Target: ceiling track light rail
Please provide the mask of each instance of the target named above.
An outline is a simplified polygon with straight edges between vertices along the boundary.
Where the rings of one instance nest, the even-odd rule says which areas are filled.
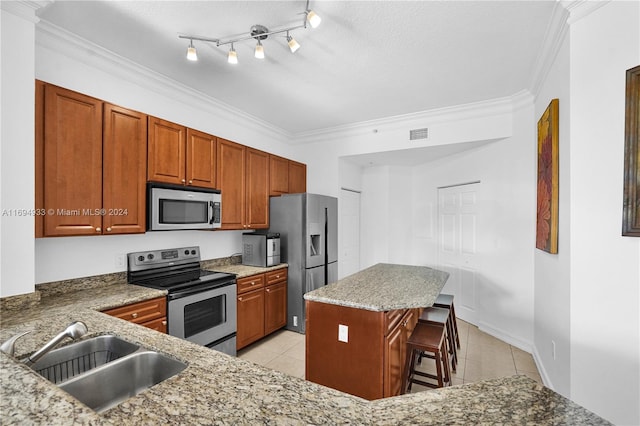
[[[253,39],[257,40],[255,51],[255,57],[261,59],[265,57],[262,41],[266,39],[271,35],[286,33],[286,40],[292,54],[300,48],[300,44],[290,35],[290,32],[298,29],[305,28],[309,25],[314,29],[321,23],[321,18],[314,11],[309,9],[309,0],[307,0],[304,13],[305,17],[302,24],[270,31],[267,27],[257,24],[252,26],[249,33],[246,35],[231,39],[205,37],[196,35],[178,34],[179,38],[189,40],[189,45],[187,49],[187,58],[191,61],[197,61],[197,52],[193,42],[194,40],[203,42],[212,43],[218,47],[226,45],[231,45],[228,55],[228,62],[234,64],[238,63],[237,53],[234,48],[234,43]]]

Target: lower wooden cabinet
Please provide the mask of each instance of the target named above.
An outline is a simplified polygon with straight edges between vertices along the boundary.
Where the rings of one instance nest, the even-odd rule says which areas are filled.
[[[237,300],[237,321],[236,348],[240,349],[285,326],[287,317],[286,307],[287,303],[287,268],[277,270],[238,279],[237,284],[238,293]]]
[[[167,323],[166,298],[162,297],[131,304],[103,311],[102,312],[109,315],[144,326],[166,334],[167,332]]]

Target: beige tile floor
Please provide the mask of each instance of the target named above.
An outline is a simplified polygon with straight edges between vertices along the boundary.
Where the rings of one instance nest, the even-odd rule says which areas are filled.
[[[476,327],[458,319],[458,325],[461,347],[458,352],[459,361],[456,372],[452,374],[452,385],[470,383],[485,379],[521,374],[526,375],[542,384],[541,379],[532,356],[528,353],[508,344],[481,331]],[[305,371],[305,343],[304,336],[295,332],[285,330],[281,330],[239,351],[237,357],[304,379]],[[424,359],[418,369],[425,371],[435,371],[434,360]],[[412,392],[428,390],[428,388],[416,384],[412,385]]]

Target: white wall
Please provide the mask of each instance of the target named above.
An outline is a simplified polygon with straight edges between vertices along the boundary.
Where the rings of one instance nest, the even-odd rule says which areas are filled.
[[[1,79],[1,134],[0,157],[0,208],[3,213],[0,217],[0,296],[33,292],[34,287],[34,216],[27,211],[34,208],[34,128],[33,124],[34,110],[34,32],[35,13],[24,5],[11,2],[2,2],[0,13],[2,74]],[[26,215],[16,216],[16,209],[26,210]]]
[[[438,187],[480,181],[478,208],[477,256],[481,269],[476,296],[478,305],[478,324],[482,329],[507,342],[528,351],[533,349],[533,261],[535,218],[535,145],[532,135],[532,105],[520,106],[513,114],[513,136],[434,162],[415,168],[413,198],[415,204],[422,203],[427,218],[437,214]],[[414,223],[414,228],[428,230],[415,235],[413,243],[413,264],[437,265],[437,232],[428,232],[429,228],[437,227],[437,218],[432,218],[433,224]],[[417,221],[424,221],[425,217],[418,217]]]
[[[607,3],[570,26],[570,163],[571,301],[570,308],[571,338],[571,399],[618,425],[640,425],[640,238],[621,237],[624,144],[625,88],[625,70],[640,64],[640,2],[616,2]]]
[[[570,397],[570,313],[568,308],[570,304],[570,211],[571,207],[570,200],[571,187],[570,176],[570,136],[569,57],[569,38],[567,32],[535,101],[535,120],[539,119],[553,98],[559,98],[559,210],[558,253],[553,255],[540,250],[534,250],[535,268],[535,300],[534,305],[535,355],[539,370],[547,385],[566,397]],[[553,358],[552,343],[555,342],[555,359]]]

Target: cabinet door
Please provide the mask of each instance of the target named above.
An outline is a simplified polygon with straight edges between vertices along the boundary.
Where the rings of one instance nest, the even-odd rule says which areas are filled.
[[[40,212],[44,210],[44,116],[45,104],[44,100],[45,94],[45,83],[36,79],[35,86],[35,208]],[[35,237],[39,238],[44,236],[44,215],[39,214],[35,216]]]
[[[401,390],[403,379],[403,374],[406,350],[406,339],[405,328],[401,322],[386,336],[385,341],[384,381],[384,398],[401,394]]]
[[[252,291],[237,296],[237,324],[236,347],[239,349],[264,337],[264,288]]]
[[[249,148],[247,148],[246,155],[247,159],[246,164],[247,169],[246,176],[246,227],[252,229],[269,228],[269,154],[265,152]]]
[[[187,129],[186,166],[186,172],[187,184],[199,187],[216,188],[216,146],[216,137],[208,134],[191,129]]]
[[[276,196],[288,193],[289,191],[289,160],[274,155],[270,155],[269,164],[270,162],[270,176],[269,195]]]
[[[217,174],[217,181],[222,197],[222,229],[243,229],[245,221],[245,147],[236,143],[222,139],[218,139]]]
[[[109,104],[104,104],[103,164],[103,234],[145,233],[145,189],[146,177],[145,168],[147,161],[147,115]]]
[[[296,162],[289,160],[289,184],[288,193],[302,193],[306,192],[306,164]]]
[[[265,335],[269,334],[285,326],[287,322],[287,285],[286,280],[278,283],[265,287]]]
[[[85,235],[101,233],[102,215],[93,213],[102,209],[102,101],[75,92],[51,85],[45,85],[44,138],[44,207],[47,211],[44,221],[44,236]]]
[[[185,184],[185,160],[186,128],[171,122],[163,120],[153,117],[149,117],[148,124],[148,180],[152,181],[179,184]]]

